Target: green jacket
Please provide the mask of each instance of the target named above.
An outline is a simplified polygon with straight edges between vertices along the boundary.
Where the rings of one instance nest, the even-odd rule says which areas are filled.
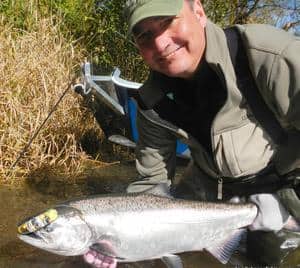
[[[288,138],[280,147],[276,146],[254,117],[245,99],[237,87],[236,82],[236,77],[228,49],[225,35],[222,29],[209,21],[206,30],[207,42],[205,56],[207,62],[216,73],[227,90],[227,98],[223,106],[219,111],[213,121],[211,128],[211,139],[214,159],[208,154],[197,140],[184,130],[160,118],[158,114],[152,110],[138,109],[137,124],[139,135],[136,152],[136,166],[142,180],[135,183],[129,187],[129,191],[138,191],[153,187],[157,184],[170,180],[174,177],[176,163],[175,150],[177,137],[189,146],[195,166],[212,179],[216,181],[224,177],[237,178],[257,173],[268,165],[272,161],[279,173],[284,174],[289,172],[300,166],[300,65],[300,39],[282,30],[266,25],[236,25],[241,35],[248,58],[252,74],[263,97],[283,127],[290,133]],[[150,77],[140,90],[141,99],[152,101],[162,94],[160,82]]]

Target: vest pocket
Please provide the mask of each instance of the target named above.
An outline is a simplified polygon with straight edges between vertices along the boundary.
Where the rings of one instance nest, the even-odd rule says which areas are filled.
[[[268,134],[256,123],[250,121],[249,123],[238,128],[224,132],[214,137],[216,146],[216,160],[220,170],[224,176],[235,177],[248,175],[259,172],[262,169],[269,163],[274,153],[274,147]]]

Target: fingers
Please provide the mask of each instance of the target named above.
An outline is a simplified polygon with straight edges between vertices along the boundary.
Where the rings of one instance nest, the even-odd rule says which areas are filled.
[[[245,201],[245,197],[235,196],[234,196],[229,200],[229,204],[230,203],[236,204],[245,203],[246,199]]]
[[[84,260],[91,265],[96,268],[116,268],[117,266],[117,262],[115,258],[108,256],[106,256],[96,252],[96,251],[91,250],[84,254]]]
[[[281,204],[276,196],[272,194],[256,194],[250,196],[249,200],[257,205],[258,209],[258,213],[256,218],[253,223],[248,228],[253,231],[257,230],[266,231],[278,231],[282,229],[289,216],[288,212],[285,209]]]

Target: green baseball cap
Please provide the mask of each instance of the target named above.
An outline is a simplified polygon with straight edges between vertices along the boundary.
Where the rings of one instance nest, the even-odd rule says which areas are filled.
[[[129,26],[128,32],[130,33],[135,25],[142,20],[146,18],[158,16],[174,16],[178,14],[182,8],[184,0],[127,0],[125,6],[125,15],[127,19]]]

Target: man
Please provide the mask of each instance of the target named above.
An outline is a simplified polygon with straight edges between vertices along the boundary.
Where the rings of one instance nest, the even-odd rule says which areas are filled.
[[[253,231],[269,231],[264,234],[281,232],[291,215],[299,219],[300,202],[296,193],[300,153],[299,143],[300,115],[300,40],[285,32],[266,25],[239,25],[234,28],[242,42],[251,74],[259,91],[274,116],[286,134],[283,141],[277,142],[262,125],[249,101],[242,92],[232,61],[225,32],[208,20],[199,0],[128,0],[126,6],[129,28],[141,55],[151,70],[150,76],[141,88],[138,100],[139,108],[137,123],[139,138],[136,153],[136,167],[142,179],[129,186],[128,192],[147,192],[162,194],[167,188],[176,197],[210,201],[222,200],[227,201],[238,196],[258,204],[259,212],[257,218],[250,228]],[[175,155],[176,141],[179,137],[190,147],[192,159],[181,181],[170,185],[175,173]],[[92,251],[86,254],[86,260],[98,267],[116,267],[116,261]],[[270,258],[261,262],[274,264],[274,260]]]

